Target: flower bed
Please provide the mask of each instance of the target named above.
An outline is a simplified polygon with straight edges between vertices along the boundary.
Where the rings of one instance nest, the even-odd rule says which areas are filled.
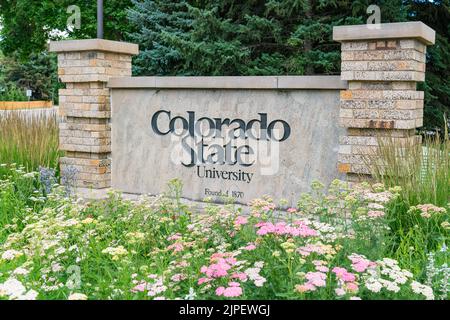
[[[118,194],[112,192],[107,200],[87,203],[66,197],[64,188],[56,186],[48,195],[37,173],[27,173],[13,167],[10,174],[0,182],[0,206],[2,231],[0,235],[0,296],[4,299],[353,299],[448,299],[448,253],[444,244],[448,241],[448,213],[445,208],[426,206],[411,208],[410,213],[428,225],[433,224],[433,232],[439,232],[440,251],[432,252],[432,263],[422,270],[409,270],[407,262],[399,262],[388,255],[390,241],[389,210],[399,199],[398,188],[386,190],[380,185],[363,185],[350,189],[344,182],[335,181],[325,193],[319,183],[314,183],[312,193],[302,195],[297,206],[281,213],[274,209],[280,204],[267,197],[251,201],[249,211],[245,213],[231,204],[222,206],[210,204],[202,211],[193,213],[191,208],[181,203],[179,199],[166,197],[149,198],[143,197],[136,202],[122,200]],[[174,180],[170,186],[171,194],[179,194],[180,183]]]

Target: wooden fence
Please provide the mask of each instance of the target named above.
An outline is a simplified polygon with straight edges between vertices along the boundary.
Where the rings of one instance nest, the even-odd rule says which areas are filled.
[[[12,101],[0,101],[0,110],[16,110],[37,109],[44,109],[51,108],[54,106],[53,105],[52,101],[26,101],[22,102]]]

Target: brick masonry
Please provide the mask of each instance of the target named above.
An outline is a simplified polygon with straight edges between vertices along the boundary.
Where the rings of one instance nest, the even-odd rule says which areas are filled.
[[[64,151],[65,156],[60,159],[61,176],[72,176],[72,182],[75,187],[100,188],[108,188],[111,184],[111,131],[110,122],[111,114],[110,91],[107,87],[107,83],[111,77],[118,77],[131,76],[131,67],[132,55],[139,53],[137,45],[96,39],[88,40],[64,41],[50,44],[50,51],[58,52],[58,73],[60,81],[66,84],[66,88],[59,91],[60,103],[60,150]]]
[[[372,35],[363,24],[360,28],[367,36],[365,40],[353,25],[353,34],[340,34],[349,27],[336,27],[334,31],[334,39],[341,42],[341,80],[348,80],[348,90],[342,90],[340,97],[340,124],[347,129],[347,135],[340,138],[340,145],[338,159],[338,172],[346,173],[349,179],[358,179],[362,175],[368,175],[372,172],[370,166],[375,161],[381,160],[379,156],[379,145],[383,138],[398,144],[399,150],[409,145],[422,143],[420,137],[415,135],[416,128],[423,126],[423,119],[424,93],[416,90],[416,83],[425,80],[426,45],[434,42],[434,32],[433,39],[423,39],[420,33],[413,37],[409,34],[404,39],[400,33],[391,38],[393,32],[386,32],[388,25],[383,25],[384,31],[373,30]],[[377,165],[384,165],[380,161]]]

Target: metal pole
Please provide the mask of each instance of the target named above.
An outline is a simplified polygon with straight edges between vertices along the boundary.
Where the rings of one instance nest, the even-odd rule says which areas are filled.
[[[103,12],[103,0],[97,0],[97,38],[102,39],[104,38],[103,17],[104,15]]]

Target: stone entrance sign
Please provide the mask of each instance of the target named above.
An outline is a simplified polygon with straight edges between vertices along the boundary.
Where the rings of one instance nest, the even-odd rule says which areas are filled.
[[[344,178],[356,182],[373,172],[367,158],[377,159],[379,139],[391,138],[401,147],[422,143],[415,130],[422,125],[424,93],[416,90],[416,84],[425,80],[427,46],[435,42],[435,31],[420,22],[382,24],[374,28],[367,25],[333,27],[333,39],[341,44],[341,76],[201,77],[131,77],[132,56],[139,53],[137,45],[97,39],[50,42],[50,50],[58,53],[58,75],[67,88],[60,90],[60,149],[66,153],[61,162],[62,183],[74,180],[76,187],[103,190],[111,188],[130,193],[160,194],[170,179],[179,177],[184,183],[184,198],[195,199],[233,197],[239,204],[267,194],[276,199],[285,198],[293,205],[301,192],[307,191],[313,179],[328,183],[335,178]]]
[[[326,183],[339,176],[336,168],[338,159],[339,137],[344,131],[336,120],[339,116],[339,89],[346,88],[346,84],[337,77],[308,77],[198,78],[194,84],[189,78],[123,78],[111,81],[113,107],[112,122],[112,188],[130,193],[160,194],[170,179],[180,178],[184,185],[184,197],[198,201],[210,197],[217,201],[224,197],[233,197],[237,202],[244,203],[267,194],[277,199],[286,198],[293,204],[301,192],[307,191],[313,179],[318,179]]]

